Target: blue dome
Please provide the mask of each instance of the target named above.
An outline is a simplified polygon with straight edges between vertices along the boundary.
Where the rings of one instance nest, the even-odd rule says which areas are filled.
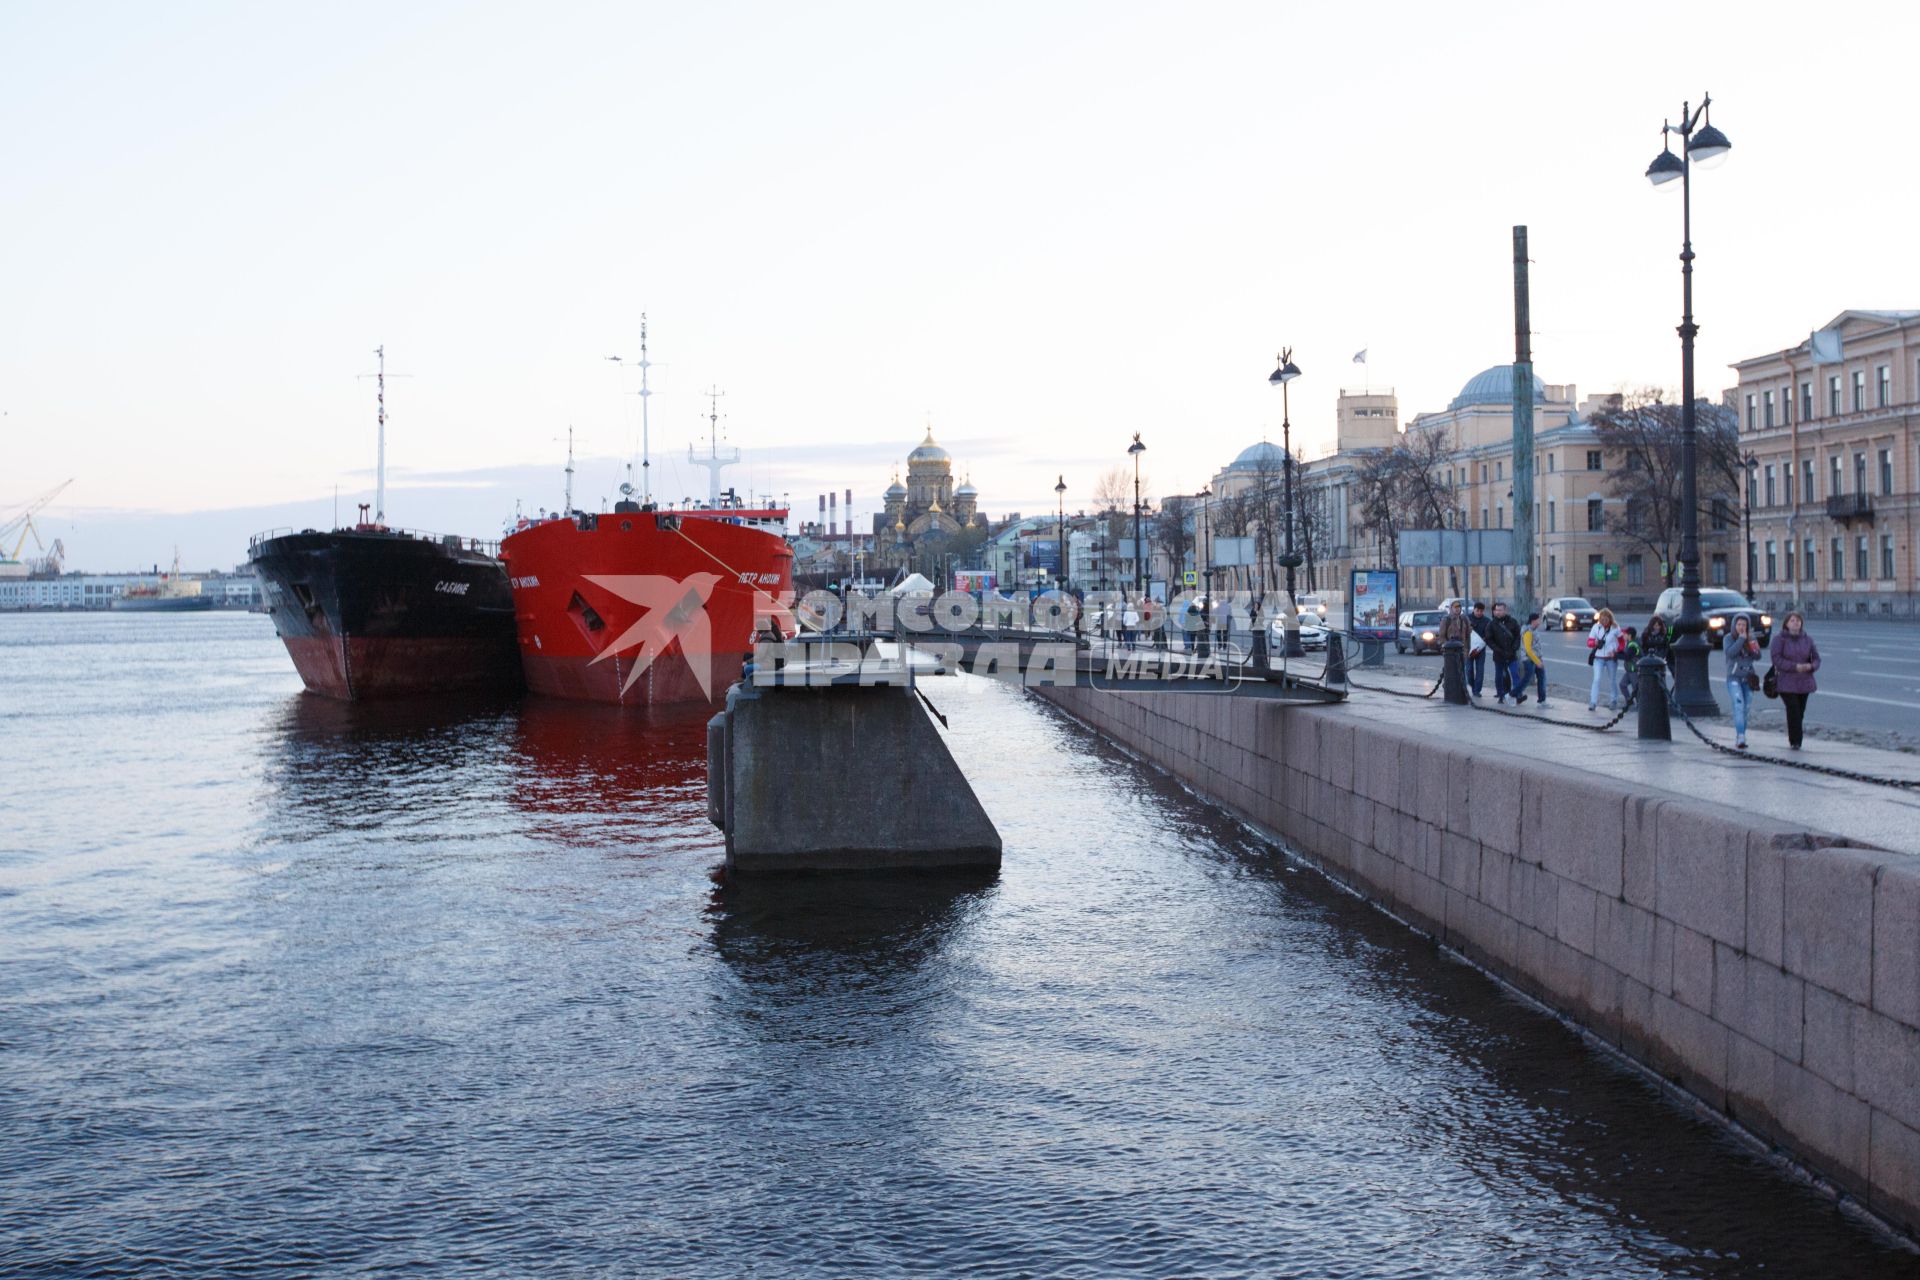
[[[1253,471],[1261,468],[1278,469],[1284,467],[1286,453],[1278,446],[1266,440],[1244,449],[1229,466],[1229,470]]]
[[[1513,401],[1513,365],[1506,364],[1490,367],[1470,379],[1448,406],[1449,412],[1470,406],[1491,405],[1511,405]],[[1545,385],[1536,374],[1532,379],[1535,403],[1545,403]]]

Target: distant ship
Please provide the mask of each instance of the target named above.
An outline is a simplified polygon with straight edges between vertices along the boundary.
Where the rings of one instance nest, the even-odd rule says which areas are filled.
[[[340,699],[357,700],[455,692],[511,692],[520,688],[513,601],[502,565],[491,545],[471,539],[388,528],[384,510],[384,348],[379,348],[377,505],[371,519],[364,504],[358,524],[329,531],[271,531],[250,539],[249,558],[261,584],[265,606],[308,691]]]
[[[214,599],[202,593],[202,584],[197,580],[187,580],[182,577],[177,549],[170,570],[161,576],[158,584],[131,586],[111,602],[111,609],[127,611],[166,612],[197,611],[212,609]]]

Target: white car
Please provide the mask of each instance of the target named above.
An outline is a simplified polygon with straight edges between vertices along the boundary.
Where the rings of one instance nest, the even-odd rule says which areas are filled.
[[[1309,614],[1324,619],[1328,612],[1328,606],[1325,598],[1317,594],[1302,594],[1297,597],[1298,608],[1304,620]]]
[[[1305,612],[1304,599],[1299,628],[1300,641],[1303,650],[1314,651],[1326,649],[1328,642],[1328,631],[1325,625]],[[1285,642],[1285,625],[1283,619],[1275,618],[1270,626],[1270,644],[1277,653]]]

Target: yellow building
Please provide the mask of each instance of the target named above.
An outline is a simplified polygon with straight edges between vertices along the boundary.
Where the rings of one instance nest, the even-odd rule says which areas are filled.
[[[1776,611],[1795,606],[1827,616],[1915,617],[1920,614],[1920,574],[1914,553],[1920,470],[1920,311],[1845,310],[1818,333],[1791,348],[1735,363],[1739,385],[1730,393],[1748,466],[1748,566],[1756,601]]]

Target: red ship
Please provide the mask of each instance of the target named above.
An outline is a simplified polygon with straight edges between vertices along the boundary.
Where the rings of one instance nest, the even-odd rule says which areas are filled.
[[[521,662],[528,689],[547,695],[620,704],[651,704],[719,700],[739,677],[757,636],[789,616],[781,606],[791,602],[793,555],[783,536],[787,512],[782,508],[717,505],[683,510],[648,509],[624,500],[611,513],[581,513],[529,523],[509,534],[500,545],[513,597]]]

